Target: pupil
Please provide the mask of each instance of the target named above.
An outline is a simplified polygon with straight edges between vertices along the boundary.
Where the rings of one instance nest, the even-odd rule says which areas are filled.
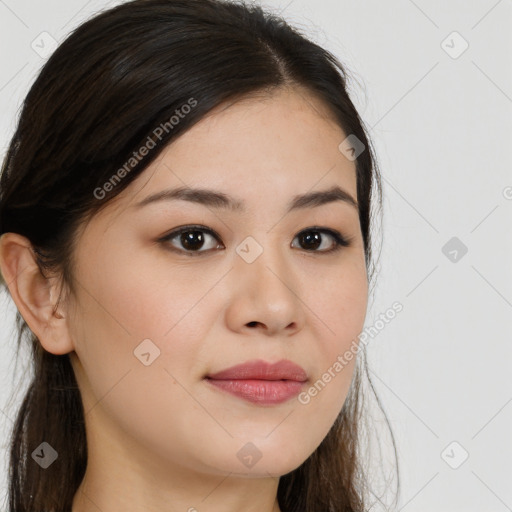
[[[316,249],[321,243],[320,236],[318,232],[310,232],[302,236],[302,240],[305,241],[305,245],[310,245],[312,242],[313,246],[309,248],[314,248]],[[315,233],[312,236],[311,233]]]
[[[201,231],[191,231],[184,233],[182,233],[181,238],[181,242],[184,247],[191,250],[200,249],[204,243],[204,239]]]

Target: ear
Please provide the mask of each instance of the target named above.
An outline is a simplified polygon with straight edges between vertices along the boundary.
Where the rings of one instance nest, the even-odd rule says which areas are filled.
[[[10,293],[20,313],[45,350],[56,355],[62,355],[74,350],[74,346],[69,335],[67,320],[64,308],[60,308],[54,311],[58,297],[57,280],[51,280],[44,277],[39,268],[31,243],[27,238],[15,233],[4,233],[0,238],[0,269]]]

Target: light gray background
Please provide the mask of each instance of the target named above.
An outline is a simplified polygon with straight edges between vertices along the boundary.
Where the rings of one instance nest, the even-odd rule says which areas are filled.
[[[510,369],[512,360],[512,160],[510,153],[512,126],[512,4],[511,0],[451,1],[374,0],[360,1],[330,0],[271,1],[265,3],[308,32],[315,41],[333,51],[361,83],[350,91],[375,143],[384,180],[384,234],[378,282],[366,323],[370,325],[397,300],[405,307],[367,346],[374,381],[396,435],[399,449],[402,487],[398,510],[409,512],[445,511],[486,512],[512,510],[512,382]],[[0,0],[1,65],[0,70],[0,149],[2,155],[13,131],[20,104],[44,60],[30,45],[45,31],[59,41],[93,13],[117,2],[77,0]],[[7,440],[5,429],[10,426],[14,410],[5,406],[13,390],[12,357],[14,338],[12,305],[3,296],[0,305],[0,400],[3,450]],[[454,236],[469,249],[465,256],[458,250],[457,261],[451,261],[441,249]],[[455,470],[460,461],[465,449],[469,458]],[[5,461],[0,480],[5,488]],[[464,41],[470,46],[458,57]]]

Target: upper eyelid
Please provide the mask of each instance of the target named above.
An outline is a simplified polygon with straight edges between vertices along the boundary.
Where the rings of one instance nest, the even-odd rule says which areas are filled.
[[[221,236],[213,229],[205,226],[197,225],[185,225],[187,226],[178,227],[172,230],[167,234],[160,238],[163,239],[168,239],[178,235],[184,232],[196,230],[199,231],[206,231],[213,235],[220,240]],[[330,228],[318,226],[313,226],[304,228],[297,232],[297,234],[307,231],[322,231],[332,235],[334,234],[329,231],[336,232],[340,232],[334,228]]]
[[[214,230],[205,226],[195,225],[186,225],[188,226],[179,227],[171,231],[167,234],[160,238],[163,240],[173,238],[184,232],[192,231],[194,230],[201,231],[205,231],[212,235],[218,239],[222,237]]]

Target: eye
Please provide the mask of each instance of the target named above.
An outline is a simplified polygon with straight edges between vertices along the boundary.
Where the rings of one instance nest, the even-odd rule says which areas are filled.
[[[220,240],[217,234],[212,230],[203,226],[186,226],[173,231],[169,234],[159,240],[161,242],[170,242],[175,247],[177,246],[172,243],[172,241],[177,238],[176,243],[182,246],[180,249],[179,245],[176,251],[192,256],[196,256],[200,253],[206,252],[211,249],[220,248],[218,244],[212,244],[210,240],[210,247],[205,250],[201,250],[205,244],[209,237],[218,241]]]
[[[299,243],[305,246],[305,249],[309,252],[313,252],[330,253],[339,250],[343,247],[346,247],[350,245],[350,240],[345,238],[337,231],[329,229],[317,227],[313,227],[302,231],[298,234],[296,238],[299,239]],[[331,242],[331,248],[325,249],[324,238],[325,233],[335,242]],[[324,246],[324,250],[316,250],[317,248]]]
[[[158,240],[161,243],[171,244],[173,251],[191,256],[196,256],[213,249],[219,249],[224,247],[220,242],[220,237],[212,230],[204,226],[196,225],[189,225],[175,230]],[[338,231],[330,229],[317,227],[312,227],[302,231],[295,237],[307,252],[311,252],[330,253],[350,245],[350,239],[345,238]],[[325,235],[331,238],[330,248],[325,249]],[[317,250],[320,246],[323,250]]]

